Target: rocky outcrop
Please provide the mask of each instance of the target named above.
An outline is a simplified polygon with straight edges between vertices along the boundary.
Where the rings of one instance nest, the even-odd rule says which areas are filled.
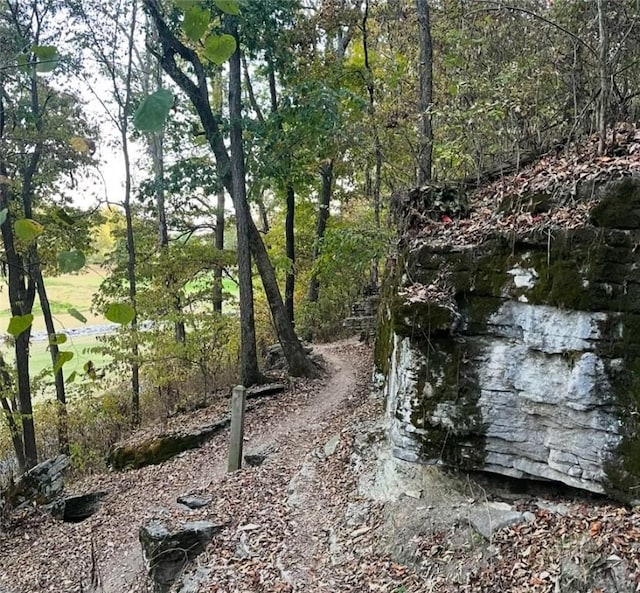
[[[8,497],[10,505],[15,508],[26,502],[34,502],[41,505],[49,504],[59,499],[62,495],[64,488],[63,472],[68,468],[70,461],[66,455],[60,455],[54,458],[47,460],[35,466],[22,475],[13,486],[9,486]]]
[[[472,245],[456,246],[441,240],[425,240],[406,248],[397,261],[384,303],[384,314],[376,345],[376,367],[385,393],[394,456],[408,461],[441,464],[467,469],[479,469],[515,477],[553,480],[590,491],[605,492],[624,499],[636,498],[640,475],[640,257],[640,180],[627,179],[591,189],[590,197],[598,197],[587,224],[526,229],[508,233],[493,232]]]
[[[360,341],[368,343],[374,341],[376,330],[378,308],[380,301],[377,287],[368,287],[362,298],[351,306],[351,315],[343,320],[343,326],[351,332],[359,336]]]
[[[148,571],[149,576],[153,584],[153,589],[158,593],[167,593],[176,580],[190,561],[202,553],[215,534],[220,531],[221,526],[205,521],[201,521],[185,523],[178,528],[173,530],[160,521],[153,520],[148,522],[140,528],[139,537]]]
[[[230,414],[216,422],[191,431],[178,431],[154,436],[140,441],[116,446],[110,453],[107,460],[109,464],[114,470],[135,469],[164,462],[185,451],[199,447],[229,426],[231,421]]]

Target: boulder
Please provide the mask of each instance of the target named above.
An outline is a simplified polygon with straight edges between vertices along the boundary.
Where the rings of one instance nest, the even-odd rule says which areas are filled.
[[[41,505],[45,505],[53,502],[61,497],[64,488],[63,473],[69,466],[71,460],[65,455],[60,455],[54,458],[49,459],[33,467],[19,478],[14,485],[10,486],[8,500],[14,508],[26,502],[35,502]]]
[[[80,495],[68,496],[63,499],[63,509],[61,517],[63,521],[74,523],[81,522],[90,517],[99,510],[102,499],[109,493],[105,491],[99,491]]]
[[[489,502],[473,505],[469,510],[469,524],[486,539],[490,540],[495,532],[506,527],[534,519],[536,517],[530,513],[525,513],[514,510],[509,504],[502,502]]]
[[[140,527],[139,536],[148,573],[156,593],[167,593],[177,578],[183,571],[190,561],[202,553],[215,534],[221,530],[222,526],[206,521],[201,521],[184,523],[177,529],[171,530],[163,522],[152,520]]]

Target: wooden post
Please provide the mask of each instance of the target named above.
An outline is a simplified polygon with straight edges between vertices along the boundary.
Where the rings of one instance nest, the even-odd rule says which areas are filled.
[[[230,441],[228,465],[228,472],[232,472],[240,469],[242,464],[243,441],[244,431],[244,421],[246,394],[246,388],[241,385],[234,387],[232,395],[232,403]]]

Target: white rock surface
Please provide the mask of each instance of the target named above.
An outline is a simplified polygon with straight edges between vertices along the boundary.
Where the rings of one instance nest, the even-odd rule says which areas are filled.
[[[508,300],[489,319],[486,335],[464,336],[473,355],[462,361],[458,374],[471,373],[475,378],[474,394],[466,390],[453,399],[446,389],[445,370],[438,367],[437,357],[429,357],[408,337],[395,336],[391,365],[386,384],[387,412],[390,424],[389,433],[395,456],[409,462],[436,463],[440,461],[431,451],[425,454],[425,441],[444,432],[443,446],[456,446],[462,456],[480,469],[515,477],[550,479],[590,491],[603,492],[606,477],[604,465],[621,441],[621,424],[612,404],[612,390],[604,362],[597,354],[600,327],[609,317],[604,313],[565,310]],[[477,437],[484,437],[484,452],[476,450]],[[435,353],[438,347],[435,343],[430,345]],[[621,362],[608,360],[610,366]]]

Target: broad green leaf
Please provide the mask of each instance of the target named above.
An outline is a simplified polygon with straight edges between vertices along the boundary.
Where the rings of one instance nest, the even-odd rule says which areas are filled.
[[[87,318],[80,312],[77,309],[73,308],[68,308],[67,313],[76,319],[82,322],[82,323],[86,323],[87,322]]]
[[[1,210],[0,211],[0,225],[4,224],[7,219],[8,214],[8,210],[9,209],[5,208]]]
[[[77,373],[78,372],[74,371],[67,377],[65,382],[68,384],[75,382],[75,380],[77,377]]]
[[[221,35],[211,35],[205,40],[203,54],[208,60],[220,66],[232,56],[236,49],[236,43],[234,37],[227,34]]]
[[[114,323],[125,325],[131,322],[135,316],[135,311],[131,306],[125,303],[111,303],[108,308],[105,314],[106,319]]]
[[[34,318],[33,314],[27,314],[20,316],[14,316],[10,319],[7,331],[11,336],[17,337],[25,331],[30,327],[32,323]]]
[[[55,333],[49,335],[49,345],[61,345],[67,342],[67,335],[63,333]]]
[[[135,127],[140,131],[145,132],[159,132],[164,126],[174,101],[174,95],[168,89],[160,89],[154,93],[145,97],[136,110],[134,114],[133,122]]]
[[[185,14],[183,25],[183,30],[185,34],[191,41],[196,42],[204,35],[209,25],[210,19],[210,12],[197,6],[195,6],[188,9]]]
[[[72,250],[70,251],[65,251],[58,254],[57,258],[59,270],[63,273],[68,273],[78,271],[83,268],[86,262],[86,258],[82,251],[76,250]]]
[[[24,243],[30,243],[33,241],[43,232],[44,228],[41,224],[31,219],[26,218],[15,221],[15,233]]]
[[[36,71],[41,73],[53,71],[59,62],[59,55],[56,47],[47,45],[45,46],[35,46],[31,49],[37,58]]]
[[[74,353],[70,351],[59,351],[57,360],[53,368],[54,376],[60,370],[65,363],[73,359]]]
[[[217,8],[227,14],[234,15],[240,15],[240,0],[214,0],[214,3]]]

